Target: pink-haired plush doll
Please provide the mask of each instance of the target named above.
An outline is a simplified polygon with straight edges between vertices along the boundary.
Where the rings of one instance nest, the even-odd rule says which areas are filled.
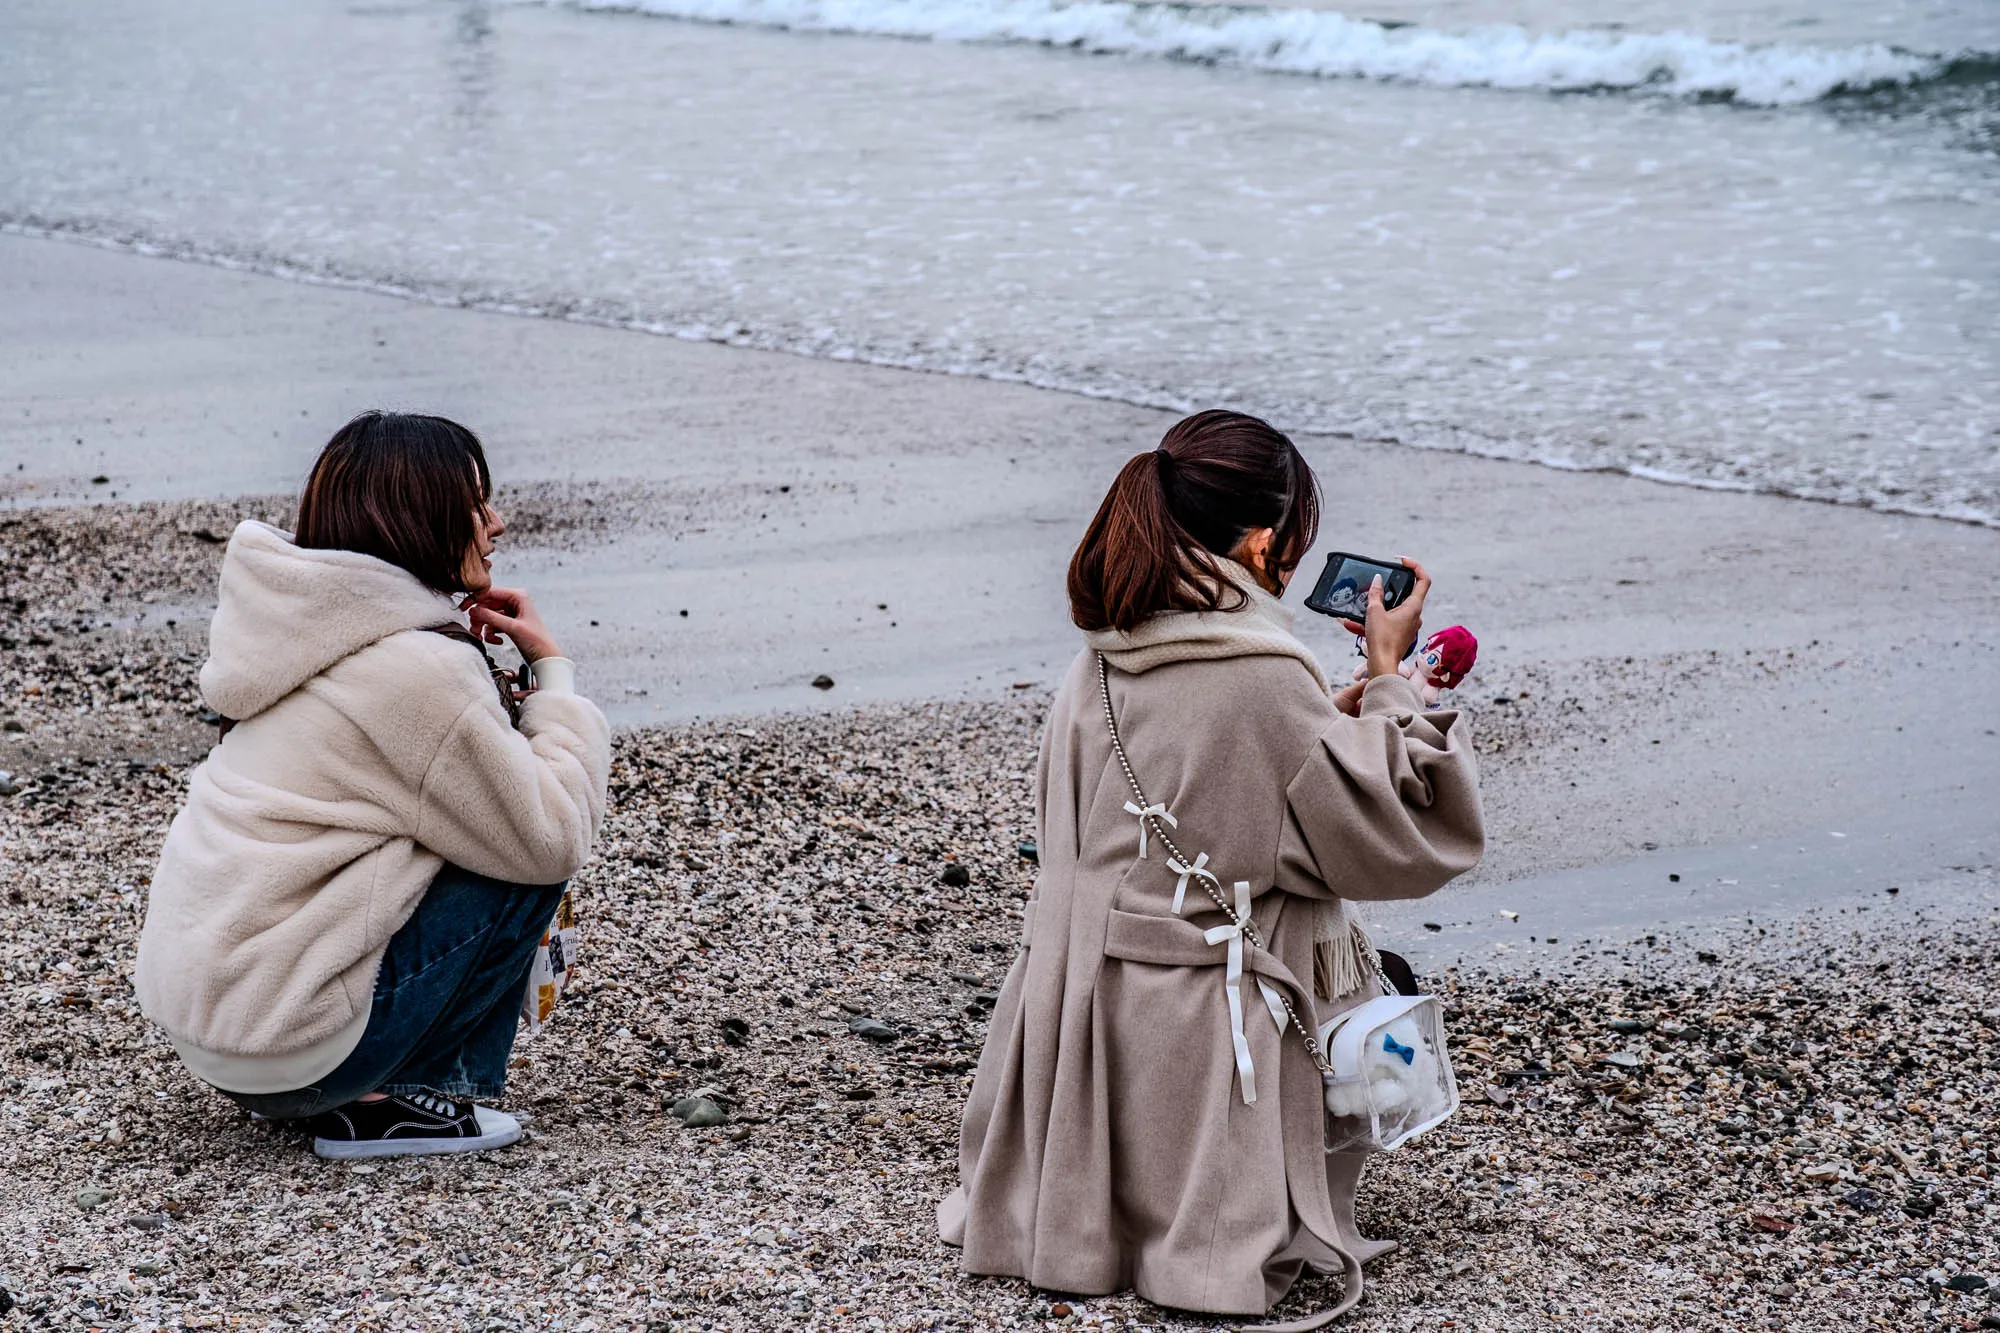
[[[1419,650],[1400,666],[1399,671],[1419,687],[1427,708],[1437,708],[1441,692],[1461,684],[1476,664],[1477,640],[1464,626],[1451,626],[1438,631],[1427,638]],[[1360,681],[1366,678],[1366,662],[1355,669],[1354,679]],[[1365,657],[1365,642],[1357,637],[1357,642]]]

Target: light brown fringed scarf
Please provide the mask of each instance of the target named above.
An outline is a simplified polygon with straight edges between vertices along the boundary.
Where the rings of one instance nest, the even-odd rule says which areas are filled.
[[[1167,613],[1152,617],[1128,634],[1110,630],[1086,633],[1086,642],[1120,670],[1138,672],[1179,661],[1224,659],[1248,656],[1285,656],[1301,661],[1323,693],[1332,694],[1326,676],[1310,651],[1293,633],[1293,612],[1259,586],[1248,568],[1220,557],[1216,560],[1225,576],[1247,595],[1246,605],[1232,611]],[[1343,899],[1318,901],[1315,928],[1314,992],[1323,999],[1337,999],[1361,990],[1375,974],[1375,951],[1359,921],[1351,915]]]

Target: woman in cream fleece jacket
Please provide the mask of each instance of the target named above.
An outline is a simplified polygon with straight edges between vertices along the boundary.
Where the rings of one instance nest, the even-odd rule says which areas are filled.
[[[469,430],[438,418],[369,413],[346,426],[323,451],[301,501],[297,537],[257,522],[242,523],[227,545],[201,686],[207,703],[229,721],[224,738],[195,772],[152,881],[135,980],[140,1002],[197,1076],[268,1117],[311,1119],[321,1155],[349,1157],[474,1150],[514,1141],[519,1125],[473,1100],[500,1094],[528,965],[567,879],[585,862],[603,815],[609,764],[608,726],[598,709],[574,691],[574,671],[524,594],[491,586],[492,544],[502,531],[481,446]],[[500,688],[480,645],[506,634],[530,663],[534,687],[523,699]]]

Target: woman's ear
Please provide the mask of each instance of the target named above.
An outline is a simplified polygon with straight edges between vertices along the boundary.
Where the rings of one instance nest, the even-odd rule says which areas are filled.
[[[1266,527],[1254,529],[1245,534],[1231,554],[1231,558],[1251,571],[1261,585],[1275,594],[1282,594],[1283,584],[1278,571],[1272,567],[1272,552],[1276,529]]]

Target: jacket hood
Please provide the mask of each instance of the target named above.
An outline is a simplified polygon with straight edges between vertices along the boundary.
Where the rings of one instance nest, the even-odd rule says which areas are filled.
[[[332,665],[395,633],[461,621],[450,598],[426,587],[411,574],[375,557],[347,551],[301,549],[285,532],[262,522],[244,521],[233,532],[223,558],[217,607],[209,631],[209,658],[200,672],[200,689],[211,709],[237,722],[257,715]]]
[[[1331,693],[1326,678],[1313,653],[1293,634],[1293,612],[1258,585],[1252,572],[1232,559],[1216,557],[1221,572],[1248,599],[1240,608],[1213,612],[1165,612],[1151,617],[1128,632],[1109,630],[1086,632],[1086,644],[1122,671],[1140,673],[1165,664],[1194,660],[1217,660],[1247,656],[1285,656],[1301,661],[1323,692]]]

